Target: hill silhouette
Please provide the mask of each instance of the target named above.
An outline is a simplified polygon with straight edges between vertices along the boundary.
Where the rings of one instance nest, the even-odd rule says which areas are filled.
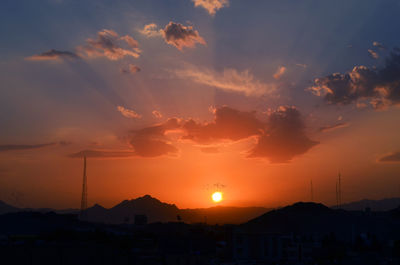
[[[386,199],[377,200],[373,200],[365,199],[358,201],[348,203],[341,205],[341,208],[346,210],[353,211],[362,211],[366,209],[366,208],[370,208],[373,211],[388,211],[393,209],[399,206],[400,204],[400,198],[384,198]]]
[[[309,202],[299,202],[292,205],[266,213],[242,225],[241,229],[250,233],[254,232],[273,233],[282,233],[286,234],[291,233],[298,234],[321,235],[326,235],[332,233],[343,239],[350,240],[351,235],[363,233],[365,231],[389,237],[395,235],[400,237],[400,218],[396,217],[400,209],[384,212],[367,212],[339,210],[329,208],[321,204]]]

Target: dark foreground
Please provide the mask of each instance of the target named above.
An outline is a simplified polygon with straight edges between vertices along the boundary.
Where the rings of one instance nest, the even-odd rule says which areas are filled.
[[[0,215],[0,264],[49,264],[53,265],[108,264],[112,265],[127,264],[269,264],[400,264],[400,208],[385,212],[355,211],[333,210],[320,204],[308,203],[298,203],[293,205],[267,213],[242,225],[223,225],[189,224],[177,222],[146,224],[146,218],[138,215],[135,224],[110,225],[80,221],[76,215],[65,215],[50,213],[23,212]]]

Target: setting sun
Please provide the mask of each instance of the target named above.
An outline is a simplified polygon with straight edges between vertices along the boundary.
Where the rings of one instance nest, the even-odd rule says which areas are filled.
[[[212,199],[214,202],[218,202],[222,201],[223,197],[221,192],[214,192],[212,195]]]

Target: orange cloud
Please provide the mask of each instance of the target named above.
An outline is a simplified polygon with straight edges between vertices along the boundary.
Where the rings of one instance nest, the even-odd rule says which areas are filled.
[[[129,64],[127,68],[122,68],[121,71],[123,73],[129,73],[133,74],[141,71],[141,68],[133,64]]]
[[[194,3],[195,7],[201,7],[207,10],[207,11],[210,15],[214,16],[219,9],[229,6],[229,0],[192,0]]]
[[[152,114],[157,118],[162,118],[163,117],[162,113],[156,110],[152,111]]]
[[[277,80],[281,78],[286,72],[287,68],[283,66],[282,66],[278,67],[278,68],[274,75],[273,74],[274,79],[278,79]]]
[[[241,92],[249,96],[259,96],[264,94],[268,94],[276,90],[276,86],[273,84],[267,84],[262,82],[258,80],[247,70],[239,72],[235,69],[226,69],[221,73],[217,72],[207,69],[200,69],[194,66],[188,65],[182,69],[173,70],[172,72],[176,77],[184,79],[188,79],[198,83],[217,88],[226,91]]]
[[[139,57],[141,52],[138,46],[138,42],[128,35],[121,37],[114,31],[105,29],[98,32],[96,39],[88,38],[86,41],[86,45],[80,46],[77,48],[81,54],[90,58],[101,57],[105,57],[111,60],[118,60],[123,58],[126,56],[130,56],[135,58]],[[123,47],[125,43],[127,47]]]
[[[133,118],[138,119],[142,117],[141,115],[132,110],[125,108],[122,106],[117,106],[117,110],[125,117],[129,118]]]

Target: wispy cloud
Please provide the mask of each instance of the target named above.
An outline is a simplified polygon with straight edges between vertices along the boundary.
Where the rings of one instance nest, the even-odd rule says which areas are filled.
[[[133,64],[129,64],[127,67],[121,68],[121,72],[123,73],[130,74],[128,73],[133,74],[137,73],[141,71],[141,68]]]
[[[121,150],[83,150],[69,155],[68,154],[69,157],[74,158],[81,158],[85,156],[89,158],[121,158],[132,157],[136,155],[135,152],[131,151]]]
[[[342,123],[338,123],[331,125],[327,125],[319,128],[319,131],[322,132],[328,132],[333,131],[337,129],[344,128],[350,126],[350,123],[344,122],[340,122]]]
[[[163,116],[161,112],[156,110],[153,110],[152,113],[154,117],[158,118],[162,118]]]
[[[16,144],[0,145],[0,152],[8,151],[21,150],[26,150],[37,149],[55,145],[58,143],[53,142],[51,143],[33,144]]]
[[[400,151],[396,152],[394,152],[386,155],[382,157],[377,161],[381,162],[391,162],[400,163]]]
[[[276,90],[276,86],[273,84],[267,84],[262,82],[258,80],[251,74],[249,70],[245,70],[240,72],[235,69],[226,69],[222,72],[218,72],[208,69],[201,69],[194,66],[189,65],[182,69],[177,69],[173,71],[174,75],[179,78],[192,80],[194,82],[217,88],[226,91],[241,92],[248,96],[259,96],[264,94],[268,94]]]
[[[25,58],[26,60],[37,61],[47,61],[52,60],[71,59],[79,59],[80,57],[76,54],[72,52],[68,51],[61,51],[53,49],[50,50],[36,55],[33,55]]]
[[[286,73],[287,68],[285,66],[282,66],[278,67],[278,68],[274,75],[273,74],[274,79],[278,80],[279,79]]]
[[[201,7],[207,10],[207,11],[210,15],[214,16],[219,9],[229,6],[229,0],[192,0],[194,3],[195,7]]]
[[[368,49],[368,52],[371,58],[375,59],[379,59],[379,54],[373,50],[372,49]]]
[[[141,115],[132,110],[126,108],[122,106],[117,106],[117,109],[124,117],[129,118],[133,118],[138,119],[142,117]]]
[[[120,37],[119,34],[112,30],[105,29],[97,32],[97,38],[88,38],[85,45],[79,46],[77,48],[81,55],[91,58],[100,57],[105,57],[111,60],[118,60],[123,58],[126,56],[130,56],[136,58],[140,56],[141,51],[138,46],[138,42],[131,37],[127,35]]]
[[[149,38],[151,37],[155,37],[162,36],[162,33],[160,29],[159,31],[157,24],[153,23],[151,23],[146,25],[145,25],[143,29],[141,30],[139,30],[139,32]]]

